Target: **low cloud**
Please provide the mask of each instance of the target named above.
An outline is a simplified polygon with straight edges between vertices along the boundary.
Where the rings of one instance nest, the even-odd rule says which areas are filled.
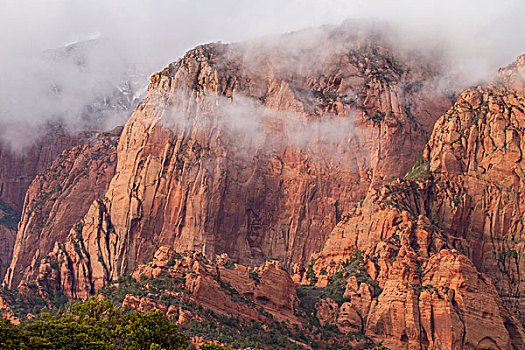
[[[498,67],[509,63],[524,51],[525,33],[523,19],[525,3],[518,1],[439,1],[331,0],[327,1],[301,0],[280,1],[200,0],[160,0],[152,1],[140,0],[90,1],[68,0],[4,0],[0,5],[0,128],[0,139],[19,149],[31,143],[46,123],[62,122],[71,130],[90,128],[105,129],[123,123],[130,113],[127,109],[140,97],[151,73],[159,70],[197,44],[214,41],[234,42],[327,24],[338,24],[348,18],[388,24],[397,33],[395,42],[403,47],[415,48],[432,56],[438,53],[445,58],[444,77],[440,83],[458,88],[484,80],[494,75]],[[307,46],[319,41],[310,39],[317,34],[316,30],[302,32],[303,39],[296,42]]]
[[[236,94],[232,99],[213,93],[203,96],[197,100],[188,98],[183,92],[176,92],[170,100],[177,104],[161,108],[163,114],[156,117],[152,115],[156,122],[175,133],[205,143],[214,143],[213,149],[220,150],[222,145],[238,158],[252,159],[256,155],[269,155],[277,149],[291,149],[309,154],[309,158],[332,163],[338,163],[349,158],[355,158],[355,154],[347,154],[347,150],[355,149],[349,145],[358,142],[357,139],[371,137],[369,128],[359,126],[356,122],[354,113],[338,115],[326,114],[313,119],[305,114],[272,109],[265,106],[256,98]],[[149,95],[150,103],[154,97]],[[366,153],[360,158],[367,158]]]

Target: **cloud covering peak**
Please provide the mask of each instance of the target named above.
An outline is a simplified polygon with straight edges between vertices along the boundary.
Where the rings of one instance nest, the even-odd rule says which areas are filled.
[[[326,24],[338,24],[346,19],[369,20],[387,24],[398,31],[399,43],[431,52],[438,50],[447,57],[448,62],[455,72],[463,74],[461,84],[473,83],[494,75],[497,67],[510,63],[515,57],[525,51],[525,2],[514,0],[490,1],[482,0],[450,1],[326,0],[251,1],[231,0],[116,0],[112,1],[46,0],[4,0],[0,5],[0,123],[2,130],[0,138],[16,143],[15,139],[31,140],[23,135],[25,131],[37,129],[44,123],[62,121],[72,129],[85,128],[85,105],[92,103],[104,104],[105,98],[128,89],[131,105],[135,94],[139,94],[149,75],[181,56],[185,51],[198,44],[213,41],[234,42]],[[109,128],[124,121],[129,112],[111,108],[108,113],[97,116],[97,128]],[[12,130],[20,130],[14,138]]]

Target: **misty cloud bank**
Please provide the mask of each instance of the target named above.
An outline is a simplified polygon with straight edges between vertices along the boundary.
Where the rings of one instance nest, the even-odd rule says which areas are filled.
[[[151,122],[160,124],[162,128],[190,139],[202,142],[201,146],[209,146],[208,142],[214,144],[213,149],[226,148],[238,159],[251,160],[257,155],[269,155],[277,149],[299,151],[307,153],[310,159],[338,164],[354,155],[348,152],[355,149],[351,144],[361,144],[363,139],[370,139],[372,131],[356,122],[355,113],[339,115],[325,114],[312,120],[306,114],[273,109],[262,105],[258,99],[238,94],[230,98],[214,93],[207,94],[197,99],[191,98],[181,90],[174,93],[170,100],[177,101],[176,105],[163,106],[161,116],[151,116]],[[148,104],[152,103],[156,97],[150,94]],[[363,152],[361,158],[367,158],[367,152]],[[159,97],[159,104],[164,104],[163,99]],[[346,162],[344,166],[351,166]]]
[[[127,109],[136,103],[148,81],[148,76],[183,55],[185,51],[198,44],[213,41],[234,42],[327,24],[338,24],[348,18],[372,20],[378,23],[386,23],[397,32],[397,44],[444,56],[448,66],[445,82],[460,85],[474,84],[493,75],[498,67],[509,63],[525,50],[524,2],[518,1],[463,1],[459,4],[449,0],[437,2],[430,1],[346,0],[317,1],[313,0],[268,1],[200,0],[162,0],[152,1],[142,0],[90,1],[68,0],[4,0],[0,5],[0,139],[19,149],[28,145],[37,137],[44,124],[62,122],[71,130],[81,130],[86,128],[107,129],[124,122],[131,112]],[[307,34],[303,41],[305,45],[314,42]]]

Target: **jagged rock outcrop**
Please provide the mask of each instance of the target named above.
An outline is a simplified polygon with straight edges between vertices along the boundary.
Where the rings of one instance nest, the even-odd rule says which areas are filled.
[[[38,136],[32,133],[20,132],[17,128],[24,129],[24,125],[1,125],[0,137],[2,141],[0,145],[0,210],[9,212],[5,220],[0,219],[0,241],[3,245],[0,249],[0,279],[3,279],[12,258],[15,241],[11,238],[13,229],[16,233],[18,223],[22,216],[24,200],[32,182],[38,174],[42,174],[64,150],[82,144],[95,134],[95,130],[108,125],[105,121],[109,114],[114,115],[130,114],[137,102],[133,89],[129,82],[123,82],[121,87],[116,87],[105,96],[86,105],[82,113],[81,121],[77,121],[74,130],[69,129],[67,123],[58,122],[42,125],[38,130]],[[46,255],[50,250],[44,250],[36,261],[32,261],[31,265],[38,264],[41,257]],[[51,236],[47,244],[53,245],[55,236]],[[77,52],[77,61],[81,62],[81,53]],[[76,209],[83,209],[81,216],[85,214],[85,209],[82,205]],[[37,129],[37,127],[28,125],[28,129]],[[69,207],[74,208],[75,204],[71,202]],[[50,52],[53,56],[58,54]],[[31,196],[37,196],[34,192]],[[27,263],[24,268],[28,267]]]
[[[184,320],[184,313],[181,308],[179,310],[172,306],[168,306],[162,303],[147,297],[142,297],[131,294],[127,294],[122,304],[122,308],[127,308],[139,311],[140,312],[148,312],[155,309],[160,311],[164,313],[168,318],[172,320],[176,317],[179,319],[177,321],[180,325]]]
[[[354,206],[368,189],[406,172],[424,146],[433,123],[450,103],[444,95],[430,87],[438,72],[437,66],[415,54],[391,48],[378,37],[366,35],[350,25],[313,31],[307,45],[302,39],[305,33],[289,34],[270,43],[264,40],[236,45],[213,44],[200,46],[152,77],[147,96],[125,126],[119,143],[116,173],[103,200],[95,202],[84,217],[82,232],[72,232],[60,253],[73,262],[69,276],[74,276],[72,295],[83,295],[88,285],[97,290],[113,279],[131,272],[141,263],[148,261],[159,246],[168,245],[179,251],[198,250],[210,257],[224,252],[246,264],[257,264],[268,258],[279,260],[288,268],[293,263],[306,264],[311,253],[321,248],[327,235],[344,213]],[[79,255],[74,251],[77,246],[84,252]]]
[[[521,348],[525,343],[525,333],[519,321],[503,302],[490,278],[479,272],[470,260],[453,248],[454,242],[426,216],[414,214],[413,208],[417,208],[420,200],[430,189],[429,183],[398,182],[369,194],[362,205],[341,222],[332,233],[324,249],[316,259],[313,269],[319,277],[317,284],[332,288],[338,275],[344,282],[338,302],[329,299],[319,301],[316,307],[318,317],[325,322],[336,325],[342,330],[360,332],[393,348],[400,349],[512,349],[512,345]]]
[[[409,173],[406,180],[398,180],[368,193],[361,205],[347,215],[331,234],[312,267],[320,285],[333,285],[335,273],[342,273],[349,281],[341,304],[334,305],[334,301],[326,300],[318,302],[318,313],[328,322],[342,328],[353,326],[375,339],[385,339],[385,344],[402,349],[511,349],[525,347],[525,334],[521,322],[523,318],[520,275],[522,248],[523,203],[521,199],[523,184],[522,142],[525,105],[523,82],[523,56],[517,62],[501,70],[497,79],[489,87],[465,90],[453,107],[437,122],[422,159]],[[358,253],[362,258],[362,271],[349,270],[346,266]],[[380,288],[380,293],[371,298],[362,291]],[[357,276],[360,284],[356,283],[352,276]]]
[[[94,39],[73,43],[63,47],[47,50],[34,57],[34,62],[42,75],[38,81],[38,93],[20,97],[11,104],[2,106],[4,117],[0,124],[0,210],[5,206],[16,213],[6,224],[0,219],[0,242],[5,243],[5,250],[0,247],[3,252],[0,258],[0,276],[2,280],[13,254],[14,242],[11,238],[11,230],[17,230],[17,225],[22,215],[24,201],[27,191],[37,174],[42,174],[65,149],[82,144],[99,131],[106,131],[125,121],[138,102],[147,79],[136,71],[117,54],[115,46],[108,39]],[[19,260],[16,264],[24,264],[23,269],[29,269],[37,273],[40,259],[51,250],[40,251],[35,261]],[[100,75],[98,64],[106,64],[109,57],[114,60],[111,65],[120,69],[108,75]],[[53,247],[55,238],[67,235],[68,230],[52,235],[45,245]],[[83,208],[82,217],[86,211],[82,205],[75,209],[75,204],[72,200],[68,205],[74,210]],[[100,52],[106,52],[105,63],[98,61]],[[24,92],[15,87],[15,94]],[[18,106],[23,102],[28,106]],[[32,192],[33,197],[39,196]],[[46,237],[46,232],[41,236]]]
[[[114,173],[116,162],[116,146],[122,128],[118,128],[110,132],[97,134],[81,145],[70,148],[61,153],[47,170],[36,176],[27,192],[24,208],[14,246],[14,254],[5,280],[8,286],[15,287],[23,276],[31,280],[37,278],[41,259],[51,252],[56,244],[63,244],[70,230],[75,226],[79,230],[78,222],[82,218],[93,201],[103,196]]]
[[[0,294],[0,316],[7,319],[16,324],[20,323],[19,319],[14,316],[14,314],[10,308],[9,302],[5,300],[4,296]]]
[[[488,88],[467,90],[462,94],[452,110],[439,120],[425,152],[425,156],[435,179],[432,200],[427,209],[449,236],[457,240],[456,247],[469,257],[478,269],[490,276],[504,301],[514,310],[521,320],[525,320],[523,297],[525,291],[520,273],[525,267],[522,257],[524,251],[523,238],[525,203],[523,199],[525,180],[522,154],[525,147],[525,91],[523,87],[525,63],[523,55],[516,62],[502,69],[494,83]]]
[[[294,284],[287,272],[283,270],[278,262],[267,262],[260,266],[252,269],[234,262],[225,255],[219,256],[216,263],[207,260],[201,253],[186,252],[179,254],[169,247],[161,247],[155,254],[153,261],[147,264],[138,266],[132,277],[138,280],[142,278],[164,278],[178,285],[178,291],[173,288],[161,291],[183,300],[187,299],[216,312],[249,320],[268,321],[268,313],[277,321],[285,321],[293,324],[298,322],[294,313],[295,308],[298,302]],[[146,297],[138,297],[130,294],[125,297],[123,305],[134,309],[146,311],[157,308],[173,318],[178,317],[182,323],[185,317],[196,317],[184,313],[183,309],[177,309]],[[266,314],[259,311],[262,307]]]

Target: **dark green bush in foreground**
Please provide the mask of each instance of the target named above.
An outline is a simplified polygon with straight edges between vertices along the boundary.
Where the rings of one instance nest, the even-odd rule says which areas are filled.
[[[116,349],[136,350],[163,349],[167,350],[186,349],[188,345],[186,337],[178,331],[177,326],[169,321],[162,313],[156,310],[144,313],[134,312],[124,313],[105,298],[98,299],[93,296],[90,300],[74,304],[68,312],[57,317],[44,313],[39,318],[23,326],[16,325],[5,319],[0,319],[0,349],[101,349],[105,350]]]

